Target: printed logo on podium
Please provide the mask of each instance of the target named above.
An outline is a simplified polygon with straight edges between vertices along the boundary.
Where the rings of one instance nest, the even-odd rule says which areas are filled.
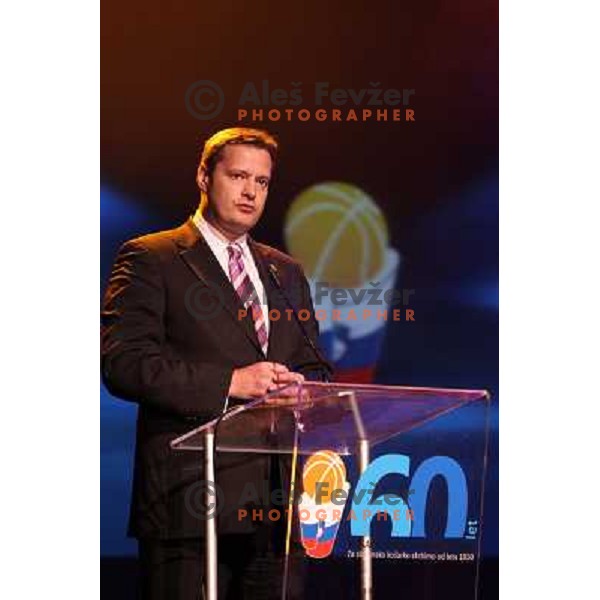
[[[409,456],[400,454],[388,454],[374,459],[359,479],[353,492],[350,509],[345,519],[350,525],[350,535],[354,537],[369,536],[372,521],[383,517],[391,523],[391,538],[429,538],[426,523],[427,505],[430,500],[430,489],[433,481],[440,476],[445,482],[445,528],[438,535],[446,539],[476,539],[478,532],[478,520],[468,520],[468,483],[463,469],[457,461],[447,456],[432,456],[422,461],[411,476],[411,460]],[[351,486],[347,479],[346,467],[340,455],[330,450],[321,450],[308,457],[303,470],[303,492],[298,503],[298,515],[300,524],[301,542],[307,556],[319,559],[326,558],[332,553],[350,493]],[[390,474],[404,475],[409,481],[410,502],[397,494],[387,493],[374,496],[377,483]]]
[[[313,558],[324,558],[330,555],[333,549],[343,514],[350,487],[349,483],[346,479],[346,469],[342,458],[335,452],[328,450],[323,450],[315,453],[306,461],[303,472],[303,487],[304,491],[300,498],[298,513],[300,522],[301,542],[307,555]]]

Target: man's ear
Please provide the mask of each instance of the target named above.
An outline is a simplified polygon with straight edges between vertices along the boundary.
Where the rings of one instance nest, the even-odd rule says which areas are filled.
[[[209,176],[206,170],[203,166],[200,166],[197,172],[196,181],[199,188],[203,193],[208,193]]]

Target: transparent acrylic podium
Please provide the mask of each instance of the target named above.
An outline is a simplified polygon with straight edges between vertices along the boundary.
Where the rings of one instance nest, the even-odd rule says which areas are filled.
[[[220,483],[215,475],[215,453],[251,453],[284,456],[289,468],[285,517],[287,521],[286,554],[282,569],[281,598],[286,599],[290,567],[287,559],[292,525],[299,529],[308,563],[353,560],[360,563],[360,587],[349,598],[431,598],[431,582],[415,585],[412,594],[402,593],[402,581],[394,582],[394,569],[401,565],[428,565],[424,577],[436,571],[461,572],[460,578],[449,575],[460,589],[453,597],[477,598],[489,412],[489,395],[486,391],[306,382],[232,408],[218,418],[170,442],[173,449],[199,452],[199,460],[203,460],[205,481]],[[205,520],[206,566],[205,593],[207,600],[217,599],[217,518]],[[315,490],[310,473],[302,469],[313,456],[312,463],[323,457],[331,462],[328,472],[339,470],[339,462],[344,463],[343,484],[331,476]],[[386,584],[379,586],[374,566],[379,565],[387,574]],[[205,497],[207,512],[214,500],[209,490]],[[333,496],[327,482],[339,490]]]

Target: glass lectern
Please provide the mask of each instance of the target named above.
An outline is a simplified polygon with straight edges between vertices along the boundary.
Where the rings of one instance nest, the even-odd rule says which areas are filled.
[[[282,561],[281,598],[286,598],[290,569],[289,552],[292,527],[298,531],[305,561],[318,567],[321,578],[326,566],[355,561],[360,572],[360,584],[351,596],[364,599],[393,597],[414,598],[435,597],[422,591],[431,583],[413,586],[413,595],[402,593],[402,581],[394,582],[394,570],[406,564],[429,565],[429,574],[439,570],[461,572],[461,592],[454,597],[477,598],[490,394],[482,390],[439,389],[390,386],[316,383],[308,382],[232,408],[215,419],[172,441],[171,448],[199,452],[207,482],[215,482],[215,453],[260,453],[280,456],[288,470],[286,506],[276,517],[286,521],[285,557]],[[205,520],[206,565],[205,592],[207,600],[217,600],[217,518]],[[205,498],[207,511],[215,500],[208,486]],[[378,571],[387,579],[385,585],[378,585]],[[240,518],[249,516],[240,511]]]

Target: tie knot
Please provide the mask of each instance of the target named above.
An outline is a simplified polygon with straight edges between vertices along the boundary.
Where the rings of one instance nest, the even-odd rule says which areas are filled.
[[[227,246],[230,257],[231,258],[239,259],[242,255],[242,249],[240,245],[236,243],[234,243]]]

